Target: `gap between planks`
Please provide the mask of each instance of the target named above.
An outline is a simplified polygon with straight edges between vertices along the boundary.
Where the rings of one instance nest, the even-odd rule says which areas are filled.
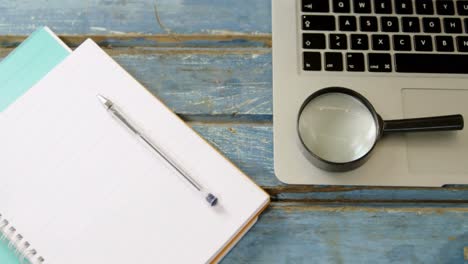
[[[413,198],[394,198],[390,199],[386,198],[381,199],[377,198],[365,198],[361,199],[351,198],[340,198],[342,193],[357,191],[373,191],[377,192],[382,191],[394,192],[399,191],[440,192],[440,191],[451,192],[464,192],[468,191],[468,185],[449,185],[442,187],[396,187],[374,186],[331,186],[309,185],[282,185],[278,186],[261,186],[270,196],[272,201],[279,202],[299,202],[311,204],[323,203],[328,204],[334,204],[338,203],[349,204],[361,204],[378,203],[389,204],[396,203],[409,204],[413,203],[424,204],[426,203],[439,204],[449,203],[454,204],[464,204],[468,205],[468,199],[440,199],[420,198],[416,196]],[[307,194],[311,194],[314,193],[336,193],[337,195],[332,199],[309,198]]]
[[[371,190],[378,190],[382,191],[387,190],[440,190],[442,189],[450,191],[468,191],[468,185],[449,185],[442,187],[397,187],[375,186],[332,186],[310,185],[284,185],[282,186],[275,186],[269,187],[265,186],[264,189],[272,195],[276,195],[284,193],[299,193],[322,192],[344,192],[348,191]]]
[[[102,47],[105,52],[112,56],[126,56],[149,55],[182,55],[186,54],[201,55],[211,55],[215,56],[224,55],[260,55],[272,53],[270,48],[253,48],[231,47],[204,48],[188,47],[115,47],[117,48]],[[0,57],[5,57],[14,50],[15,47],[5,47],[0,40]]]
[[[275,203],[302,203],[309,206],[318,205],[325,205],[329,206],[336,205],[371,205],[378,204],[384,206],[394,205],[395,204],[402,205],[406,204],[411,205],[416,204],[421,205],[425,205],[430,204],[439,206],[449,204],[453,205],[468,206],[468,200],[432,200],[418,199],[416,198],[412,200],[410,199],[393,199],[389,200],[383,199],[373,200],[341,199],[337,198],[333,199],[277,199],[273,196],[271,196],[271,201]]]
[[[429,214],[437,213],[438,214],[442,214],[448,212],[455,212],[468,213],[468,208],[467,204],[459,204],[451,202],[447,203],[426,203],[424,204],[416,202],[416,203],[403,204],[399,202],[387,203],[382,203],[378,202],[365,204],[347,203],[335,203],[337,204],[319,203],[289,202],[278,202],[272,201],[269,207],[270,210],[283,210],[287,212],[295,212],[299,211],[302,212],[306,211],[325,212],[357,212],[361,211],[379,213],[377,212],[394,213],[406,213]]]
[[[92,39],[102,47],[133,47],[137,46],[144,47],[156,47],[160,46],[183,47],[255,47],[272,48],[272,38],[271,34],[112,34],[110,35],[58,35],[64,42],[71,47],[77,47],[88,38]],[[21,35],[0,35],[0,46],[5,47],[15,47],[27,38],[27,36]]]

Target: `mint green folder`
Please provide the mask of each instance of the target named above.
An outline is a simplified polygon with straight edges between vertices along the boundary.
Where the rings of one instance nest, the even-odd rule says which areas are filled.
[[[71,53],[71,51],[49,28],[45,27],[37,30],[4,59],[0,63],[0,113],[30,89],[36,83]],[[15,254],[14,249],[8,248],[8,241],[4,240],[0,240],[0,263],[5,264],[19,264],[20,262]]]
[[[17,264],[21,263],[20,262],[15,254],[13,249],[8,247],[8,241],[4,240],[0,240],[0,263]]]
[[[0,62],[0,112],[4,111],[7,107],[15,101],[58,64],[72,51],[46,27],[37,30],[19,46],[4,59]]]

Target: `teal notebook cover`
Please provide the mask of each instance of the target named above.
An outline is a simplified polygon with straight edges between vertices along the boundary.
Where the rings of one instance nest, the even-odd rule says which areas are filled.
[[[72,51],[46,27],[37,30],[19,46],[4,59],[0,62],[0,112],[4,111],[7,107],[15,101],[59,63]]]
[[[71,50],[46,27],[37,30],[4,59],[0,63],[0,114],[4,110],[32,87],[36,83],[71,53]],[[15,254],[14,249],[8,247],[8,241],[4,240],[0,240],[0,263],[13,264],[21,263]]]

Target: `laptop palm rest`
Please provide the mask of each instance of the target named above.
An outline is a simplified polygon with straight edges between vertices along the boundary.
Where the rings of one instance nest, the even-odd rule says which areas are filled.
[[[461,131],[449,132],[438,132],[406,134],[408,166],[410,174],[425,174],[429,173],[444,174],[464,174],[468,173],[468,127]],[[432,116],[440,115],[461,114],[468,120],[468,109],[466,105],[468,102],[468,90],[458,89],[402,89],[403,107],[403,111],[405,118]]]

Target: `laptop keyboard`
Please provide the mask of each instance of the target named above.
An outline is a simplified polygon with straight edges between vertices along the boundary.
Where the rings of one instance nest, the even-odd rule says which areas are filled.
[[[451,0],[303,0],[297,0],[301,2],[301,17],[303,64],[303,71],[357,72],[400,73],[443,73],[464,74],[468,73],[468,1]]]

